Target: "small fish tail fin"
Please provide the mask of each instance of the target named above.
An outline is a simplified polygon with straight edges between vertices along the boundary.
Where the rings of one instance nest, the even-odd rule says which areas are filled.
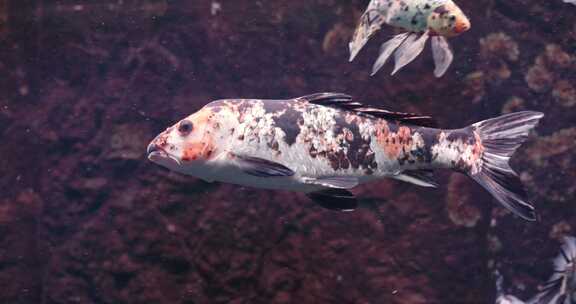
[[[486,189],[500,203],[506,208],[521,218],[532,221],[536,220],[536,214],[534,208],[526,199],[526,194],[518,176],[509,165],[509,159],[520,145],[528,138],[528,134],[537,124],[542,117],[543,113],[531,111],[521,111],[474,123],[471,127],[482,143],[483,152],[480,161],[480,169],[475,172],[468,172],[469,176]]]
[[[555,272],[559,273],[561,272],[565,272],[569,269],[576,269],[576,268],[572,267],[573,263],[576,263],[576,237],[570,236],[564,236],[563,244],[560,250],[560,253],[554,261]]]

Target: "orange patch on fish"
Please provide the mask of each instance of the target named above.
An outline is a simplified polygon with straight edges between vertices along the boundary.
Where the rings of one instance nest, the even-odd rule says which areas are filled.
[[[395,159],[399,157],[403,153],[409,150],[412,144],[412,136],[410,128],[403,126],[399,127],[398,132],[390,132],[389,128],[387,123],[381,123],[377,129],[376,134],[377,141],[380,147],[382,147],[387,157],[391,159]]]
[[[194,143],[186,146],[183,153],[182,160],[185,161],[204,160],[208,160],[212,155],[215,149],[208,143]]]
[[[185,144],[185,148],[183,151],[182,160],[185,161],[204,160],[208,160],[213,156],[215,151],[215,147],[212,140],[208,134],[203,137],[202,141],[190,143]]]
[[[210,135],[211,131],[215,128],[215,121],[213,121],[214,113],[210,108],[204,108],[193,115],[191,119],[194,125],[194,132],[188,136],[191,137],[184,144],[182,159],[183,161],[208,160],[214,154],[215,146]],[[201,134],[201,138],[195,134]]]
[[[456,34],[460,34],[469,30],[470,28],[470,23],[468,19],[462,18],[455,23],[454,30]]]
[[[483,146],[481,138],[478,132],[474,131],[475,143],[472,149],[472,154],[475,159],[473,160],[476,161],[482,158],[484,151],[484,146]]]

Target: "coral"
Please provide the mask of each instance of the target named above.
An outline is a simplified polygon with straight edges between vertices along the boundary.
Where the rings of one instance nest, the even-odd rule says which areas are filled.
[[[503,106],[502,110],[502,114],[504,114],[525,110],[526,108],[526,104],[525,100],[521,98],[516,96],[512,96],[507,100]]]
[[[481,67],[489,83],[500,83],[510,78],[512,73],[509,67],[508,63],[517,61],[519,57],[519,48],[517,43],[507,34],[501,32],[497,33],[492,33],[485,37],[480,39],[480,61],[483,67]]]
[[[573,152],[576,148],[576,128],[567,128],[558,131],[548,136],[538,138],[534,141],[522,152],[522,157],[531,165],[526,167],[525,173],[521,176],[541,198],[548,201],[563,202],[569,204],[574,204],[574,197],[576,194],[576,186],[572,181],[576,180],[576,170],[567,169],[576,167],[576,160],[573,155]]]
[[[468,177],[462,174],[451,174],[447,188],[446,203],[446,209],[449,217],[454,224],[470,228],[476,226],[482,216],[481,212],[474,204],[475,195],[477,190]]]
[[[551,90],[551,96],[562,106],[568,108],[573,107],[576,103],[576,90],[572,84],[574,81],[568,80],[576,76],[576,69],[575,58],[571,55],[563,50],[563,48],[555,44],[547,44],[543,53],[537,56],[532,67],[530,67],[525,77],[526,84],[534,91],[540,93],[547,93]]]
[[[485,37],[480,39],[480,58],[485,59],[483,60],[490,59],[496,57],[506,59],[510,61],[517,61],[520,54],[518,44],[508,35],[504,33],[501,32],[497,33],[492,33]]]
[[[508,34],[501,32],[496,33],[492,33],[479,40],[480,51],[478,60],[475,71],[468,74],[465,79],[465,95],[473,98],[472,102],[478,102],[486,95],[487,87],[500,85],[512,76],[511,64],[515,64],[519,59],[520,53],[518,43],[511,38]]]

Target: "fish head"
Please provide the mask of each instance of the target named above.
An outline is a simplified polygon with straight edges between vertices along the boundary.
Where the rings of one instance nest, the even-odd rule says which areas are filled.
[[[157,164],[174,171],[203,178],[207,163],[215,153],[215,146],[211,136],[215,113],[210,108],[203,108],[203,109],[179,121],[155,137],[149,144],[147,149],[148,159]]]
[[[440,36],[451,37],[459,35],[469,30],[471,26],[470,20],[468,18],[456,4],[450,1],[435,8],[428,18],[428,25],[429,29]]]

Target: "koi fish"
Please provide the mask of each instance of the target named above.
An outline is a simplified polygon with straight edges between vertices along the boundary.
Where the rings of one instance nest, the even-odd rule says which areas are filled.
[[[498,271],[495,271],[496,279],[496,304],[572,304],[576,303],[576,237],[566,236],[564,240],[559,254],[554,261],[554,272],[550,279],[542,286],[542,290],[532,298],[525,302],[512,295],[504,294],[503,282],[503,278]]]
[[[411,62],[422,52],[428,39],[431,37],[432,52],[435,65],[434,75],[439,78],[445,73],[453,60],[453,53],[446,38],[456,36],[470,29],[470,21],[456,4],[450,0],[372,0],[364,13],[349,45],[351,63],[358,53],[371,37],[381,28],[382,24],[386,24],[406,30],[407,32],[397,35],[383,44],[380,49],[380,54],[373,66],[371,75],[375,75],[394,53],[395,66],[392,75]]]
[[[147,151],[149,160],[169,169],[211,182],[217,181],[259,188],[288,190],[305,193],[311,200],[328,209],[346,211],[354,210],[358,205],[357,198],[349,191],[358,185],[383,178],[391,178],[427,187],[437,187],[430,170],[447,168],[465,173],[481,185],[503,205],[517,215],[528,220],[535,220],[535,209],[527,202],[520,180],[508,164],[509,158],[527,137],[529,132],[544,115],[538,112],[524,111],[482,121],[464,128],[451,130],[435,128],[436,124],[431,117],[415,114],[395,112],[367,106],[355,101],[349,95],[334,93],[319,93],[288,100],[233,99],[214,101],[168,128],[151,141]]]
[[[565,237],[559,254],[554,261],[554,273],[547,282],[543,285],[543,289],[532,299],[527,303],[532,304],[572,304],[576,303],[576,237],[567,236]]]
[[[504,289],[504,279],[502,275],[501,275],[499,271],[495,271],[496,281],[496,299],[495,304],[525,304],[525,302],[519,299],[513,295],[507,294],[505,294]]]

